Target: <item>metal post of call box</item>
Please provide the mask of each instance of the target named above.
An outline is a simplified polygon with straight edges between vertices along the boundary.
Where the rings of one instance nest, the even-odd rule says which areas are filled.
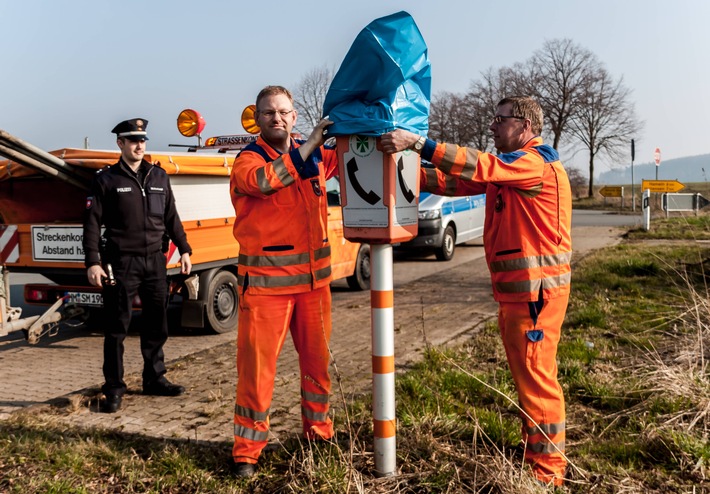
[[[371,136],[352,135],[337,137],[344,234],[346,239],[371,244],[371,302],[374,446],[376,475],[381,477],[396,475],[396,444],[394,333],[393,265],[392,244],[409,240],[417,235],[418,221],[419,179],[420,158],[418,154],[409,150],[393,154],[386,154],[379,150],[379,140]]]

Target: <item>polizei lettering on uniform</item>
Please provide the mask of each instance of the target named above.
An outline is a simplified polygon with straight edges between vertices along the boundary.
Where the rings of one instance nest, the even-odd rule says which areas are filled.
[[[120,187],[115,190],[120,193],[131,192],[132,188],[130,187]]]

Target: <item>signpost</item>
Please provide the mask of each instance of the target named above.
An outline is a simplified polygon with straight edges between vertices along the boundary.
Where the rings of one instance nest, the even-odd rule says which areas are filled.
[[[605,186],[598,191],[604,197],[623,197],[623,186]]]
[[[624,205],[623,186],[603,186],[598,192],[604,197],[604,201],[606,204],[606,197],[621,197],[621,208],[623,209]]]
[[[656,147],[654,151],[654,159],[656,167],[656,180],[658,180],[658,172],[661,161],[661,153],[660,148]]]
[[[654,193],[670,193],[677,192],[683,189],[685,185],[675,180],[642,180],[642,190],[648,190]]]

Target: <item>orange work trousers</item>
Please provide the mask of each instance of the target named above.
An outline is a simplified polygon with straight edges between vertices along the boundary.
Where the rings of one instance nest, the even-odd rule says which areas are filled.
[[[269,414],[273,393],[277,360],[289,329],[299,356],[303,434],[309,439],[330,439],[333,435],[333,425],[328,415],[331,384],[328,368],[330,360],[329,343],[331,332],[331,295],[329,285],[306,293],[278,295],[252,295],[247,291],[241,295],[239,302],[239,323],[237,341],[237,369],[238,375],[234,421],[234,438],[233,455],[236,462],[256,463],[261,452],[268,442]]]
[[[557,378],[558,370],[556,356],[561,330],[570,296],[566,295],[546,300],[541,298],[539,302],[517,303],[499,302],[499,326],[509,365],[519,397],[520,406],[528,416],[522,415],[522,436],[526,443],[525,460],[531,466],[536,477],[547,484],[562,485],[567,462],[563,454],[565,449],[565,408],[563,392]]]

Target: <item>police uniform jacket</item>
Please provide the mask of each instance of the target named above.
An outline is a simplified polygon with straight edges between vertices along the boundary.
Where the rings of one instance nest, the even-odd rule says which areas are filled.
[[[181,254],[192,253],[177,211],[168,176],[164,170],[143,160],[136,175],[121,159],[118,163],[98,171],[94,179],[91,194],[87,199],[84,226],[83,246],[85,253],[85,263],[87,267],[101,263],[101,256],[99,250],[102,224],[105,226],[106,249],[107,255],[147,256],[160,251],[162,247],[163,236],[166,232]]]

